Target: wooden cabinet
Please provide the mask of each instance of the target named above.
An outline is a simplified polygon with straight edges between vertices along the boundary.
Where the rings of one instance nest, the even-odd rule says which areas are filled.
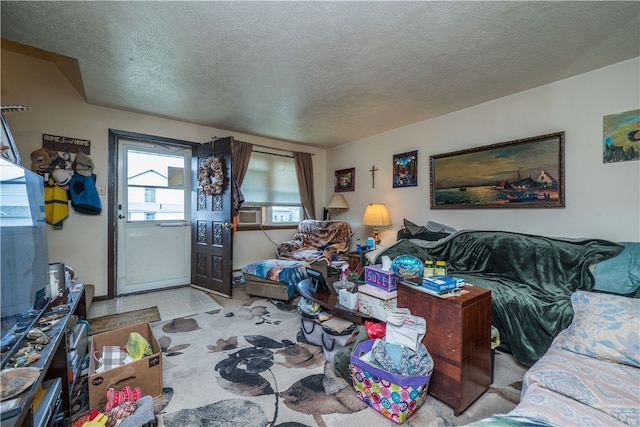
[[[489,388],[491,380],[491,291],[477,287],[465,287],[469,292],[457,297],[442,298],[422,291],[416,286],[400,284],[398,288],[398,307],[410,308],[412,314],[422,317],[426,320],[427,329],[423,342],[434,360],[434,369],[430,382],[428,392],[453,408],[456,417]]]

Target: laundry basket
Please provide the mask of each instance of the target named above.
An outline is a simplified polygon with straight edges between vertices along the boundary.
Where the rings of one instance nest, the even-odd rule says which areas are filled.
[[[367,340],[357,345],[351,356],[351,371],[353,384],[357,397],[373,409],[398,424],[402,424],[423,404],[427,397],[428,385],[432,374],[425,376],[405,376],[391,373],[375,366],[362,359],[362,356],[371,351],[375,340]]]

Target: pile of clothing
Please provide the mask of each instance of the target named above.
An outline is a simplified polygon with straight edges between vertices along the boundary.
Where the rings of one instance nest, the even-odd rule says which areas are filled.
[[[434,364],[433,360],[422,341],[426,331],[426,322],[424,318],[412,315],[408,309],[399,308],[387,317],[386,332],[385,337],[376,340],[371,350],[371,357],[370,361],[372,365],[391,373],[406,376],[427,376],[431,374]]]

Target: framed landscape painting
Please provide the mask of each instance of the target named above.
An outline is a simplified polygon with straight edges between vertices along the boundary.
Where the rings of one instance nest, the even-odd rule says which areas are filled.
[[[564,187],[564,131],[534,137],[430,156],[430,200],[432,209],[489,208],[556,208],[565,206]]]

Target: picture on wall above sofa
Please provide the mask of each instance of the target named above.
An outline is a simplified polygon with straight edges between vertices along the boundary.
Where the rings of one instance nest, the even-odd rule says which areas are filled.
[[[609,163],[633,160],[640,160],[640,109],[609,115],[603,117],[603,163]]]
[[[489,208],[556,208],[565,206],[564,189],[564,132],[548,134],[453,152],[430,156],[430,197],[432,209]]]
[[[417,186],[418,184],[418,150],[414,151],[393,155],[393,188]]]

